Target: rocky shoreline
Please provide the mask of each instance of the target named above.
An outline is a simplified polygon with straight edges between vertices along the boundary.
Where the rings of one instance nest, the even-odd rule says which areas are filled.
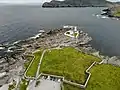
[[[106,16],[110,18],[120,20],[120,16],[115,16],[113,13],[115,12],[113,8],[106,8],[108,9],[103,9],[102,12],[104,12],[100,15]]]
[[[54,0],[49,1],[51,2],[47,2],[43,3],[42,7],[45,8],[58,8],[71,7],[105,7],[108,2],[105,0],[95,0],[97,1],[91,0],[87,1],[83,0],[66,0],[62,1]]]
[[[80,34],[78,38],[71,38],[64,35],[65,32],[69,30],[69,29],[60,28],[58,29],[50,30],[46,32],[43,31],[39,32],[43,34],[39,34],[39,36],[35,38],[31,38],[24,40],[21,41],[10,45],[0,45],[0,47],[4,47],[3,48],[3,50],[1,49],[2,54],[0,56],[0,86],[7,84],[13,81],[14,80],[16,80],[16,76],[18,78],[23,76],[25,70],[24,65],[24,64],[27,60],[25,59],[25,55],[28,54],[30,54],[36,50],[40,48],[47,48],[62,47],[71,46],[77,48],[78,48],[82,51],[81,52],[93,55],[99,57],[103,60],[105,61],[103,62],[107,64],[111,64],[115,65],[120,66],[120,61],[119,57],[113,56],[115,57],[110,57],[102,55],[100,55],[99,51],[96,50],[92,48],[92,47],[89,43],[92,39],[88,34],[83,32],[79,27],[78,29]]]

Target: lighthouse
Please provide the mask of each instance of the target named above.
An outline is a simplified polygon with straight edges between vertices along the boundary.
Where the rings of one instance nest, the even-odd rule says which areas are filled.
[[[77,30],[77,26],[75,26],[74,29],[75,33]]]

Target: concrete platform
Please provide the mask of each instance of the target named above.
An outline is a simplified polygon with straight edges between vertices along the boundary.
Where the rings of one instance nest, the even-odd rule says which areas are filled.
[[[50,81],[52,80],[48,80],[42,79],[44,80],[40,80],[40,82],[39,86],[34,88],[34,90],[61,90],[60,84],[62,84],[60,82]]]

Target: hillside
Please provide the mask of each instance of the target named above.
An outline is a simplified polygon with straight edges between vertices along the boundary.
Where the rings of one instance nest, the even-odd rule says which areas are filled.
[[[107,2],[106,0],[71,0],[59,1],[53,0],[50,2],[46,2],[41,6],[44,7],[99,7],[106,6]]]

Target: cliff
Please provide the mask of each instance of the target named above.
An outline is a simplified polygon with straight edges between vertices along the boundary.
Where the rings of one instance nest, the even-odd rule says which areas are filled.
[[[106,0],[69,0],[61,1],[53,0],[50,2],[46,2],[41,6],[44,7],[50,7],[54,8],[55,7],[99,7],[106,6],[107,2]]]

